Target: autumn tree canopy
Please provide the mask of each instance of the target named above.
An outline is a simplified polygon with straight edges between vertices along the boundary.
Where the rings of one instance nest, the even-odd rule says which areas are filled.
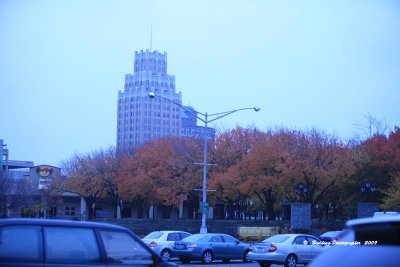
[[[220,191],[220,196],[225,196],[226,202],[235,201],[241,198],[250,198],[259,203],[270,219],[275,219],[275,211],[277,203],[281,205],[286,201],[299,201],[311,203],[313,208],[327,197],[337,192],[339,184],[355,170],[352,164],[350,150],[336,139],[315,130],[305,132],[284,130],[264,132],[240,128],[222,135],[222,139],[217,139],[216,153],[221,159],[213,174],[213,182]],[[307,190],[298,195],[294,193],[294,188],[297,183],[303,183]]]
[[[103,181],[105,177],[104,169],[103,151],[96,151],[86,155],[75,155],[69,160],[62,163],[63,170],[68,178],[65,180],[63,190],[78,194],[83,198],[88,206],[88,217],[90,220],[93,216],[93,207],[98,199],[106,196],[107,190],[104,185]]]
[[[255,127],[237,128],[219,134],[216,139],[208,141],[208,163],[215,163],[207,169],[207,188],[217,190],[207,195],[207,200],[218,209],[218,218],[238,219],[263,215],[270,220],[274,220],[282,207],[292,202],[304,202],[311,203],[314,218],[323,211],[325,215],[333,210],[347,216],[354,214],[355,203],[366,200],[359,190],[361,184],[368,179],[379,189],[371,198],[385,209],[399,209],[400,145],[400,131],[397,127],[387,135],[377,134],[357,143],[344,143],[336,137],[314,129],[307,131],[284,129],[261,131]],[[204,140],[195,138],[165,137],[151,141],[137,148],[129,154],[117,155],[114,149],[96,151],[86,155],[76,155],[64,163],[63,170],[67,177],[63,185],[65,190],[79,194],[85,199],[89,207],[100,199],[108,199],[116,208],[122,203],[135,203],[146,212],[151,205],[163,207],[163,217],[167,218],[173,208],[177,208],[184,200],[188,203],[190,218],[196,218],[202,193],[194,190],[202,187],[203,167],[202,169]],[[307,190],[294,190],[299,183]]]
[[[396,128],[395,130],[390,132],[387,142],[382,150],[387,152],[388,156],[381,155],[377,161],[377,165],[383,166],[388,169],[386,178],[385,176],[382,177],[385,182],[384,187],[381,191],[384,196],[382,207],[387,210],[395,210],[400,211],[400,128]]]
[[[155,140],[137,149],[133,156],[124,158],[119,178],[119,189],[124,199],[131,200],[145,200],[147,205],[163,205],[167,207],[179,207],[180,201],[197,188],[201,187],[201,168],[194,163],[201,161],[202,155],[202,145],[201,140],[193,139],[184,139],[173,137],[168,137]]]

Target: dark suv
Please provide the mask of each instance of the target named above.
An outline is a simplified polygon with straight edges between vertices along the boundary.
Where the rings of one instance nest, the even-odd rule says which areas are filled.
[[[49,267],[108,266],[108,267],[117,266],[163,266],[167,267],[176,266],[176,264],[165,262],[136,236],[126,228],[116,225],[101,223],[44,219],[0,219],[0,266],[17,266],[21,267],[28,266],[32,267],[36,266]]]

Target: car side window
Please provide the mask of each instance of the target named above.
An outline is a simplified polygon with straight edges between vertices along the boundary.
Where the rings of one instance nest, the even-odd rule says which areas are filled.
[[[39,262],[42,261],[42,241],[41,230],[40,226],[6,226],[1,228],[0,229],[0,260],[17,261]]]
[[[167,239],[167,241],[179,241],[180,239],[179,233],[169,233]]]
[[[296,237],[293,243],[293,244],[300,245],[308,245],[309,243],[306,238],[305,236],[299,236],[297,237]]]
[[[307,237],[308,243],[310,245],[321,245],[321,242],[315,238],[311,237]]]
[[[236,245],[237,241],[237,240],[232,237],[225,235],[223,237],[226,243],[235,243]]]
[[[113,263],[135,265],[153,265],[153,258],[151,252],[146,249],[144,245],[137,240],[131,235],[127,232],[121,231],[113,231],[101,230],[100,235],[103,242],[107,257],[108,263]]]
[[[44,227],[44,231],[46,258],[46,263],[81,263],[85,262],[90,263],[100,262],[100,254],[94,231],[89,228],[56,227]]]
[[[210,240],[210,242],[224,242],[224,241],[221,236],[217,235],[219,236],[213,236]]]

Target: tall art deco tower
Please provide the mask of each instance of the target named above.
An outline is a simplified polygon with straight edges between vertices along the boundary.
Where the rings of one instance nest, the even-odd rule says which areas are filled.
[[[125,78],[124,91],[118,91],[117,132],[117,151],[128,151],[142,144],[149,140],[171,135],[173,136],[202,138],[206,135],[212,139],[215,137],[215,129],[209,127],[197,126],[197,116],[198,112],[191,106],[187,106],[183,109],[177,105],[170,102],[162,98],[165,98],[182,105],[182,92],[176,92],[175,81],[175,76],[167,74],[167,53],[162,54],[157,51],[143,50],[139,52],[135,52],[134,67],[134,74],[126,74]],[[147,95],[150,91],[161,97],[151,98]]]
[[[175,76],[167,74],[167,53],[162,54],[157,51],[143,51],[135,52],[134,69],[134,73],[125,75],[124,91],[118,93],[117,130],[117,150],[122,151],[129,150],[144,143],[148,140],[170,135],[180,136],[182,120],[182,112],[179,106],[160,98],[151,99],[148,95],[149,92],[153,92],[158,95],[172,100],[178,103],[182,104],[182,96],[181,92],[176,93],[175,82]]]

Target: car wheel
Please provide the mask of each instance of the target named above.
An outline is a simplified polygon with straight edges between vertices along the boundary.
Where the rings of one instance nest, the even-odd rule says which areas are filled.
[[[271,265],[272,264],[266,261],[260,261],[258,262],[260,266],[261,267],[270,267]]]
[[[248,256],[249,250],[246,250],[243,257],[243,262],[246,263],[250,261]]]
[[[297,265],[297,259],[296,255],[292,254],[290,254],[286,259],[285,263],[285,267],[296,267]]]
[[[165,249],[161,251],[160,255],[165,261],[169,261],[171,258],[171,251],[167,249]]]
[[[189,264],[190,263],[190,259],[186,258],[181,258],[179,259],[182,263],[187,264]]]
[[[202,256],[202,263],[208,264],[212,262],[213,260],[213,255],[212,251],[207,250],[207,251],[204,252]]]

